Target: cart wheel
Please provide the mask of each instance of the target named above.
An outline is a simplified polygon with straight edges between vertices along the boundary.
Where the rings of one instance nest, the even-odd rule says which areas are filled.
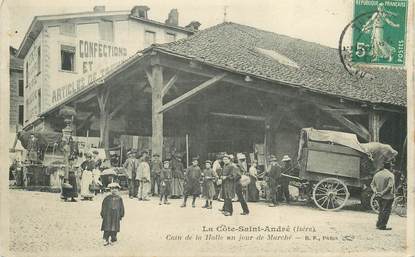
[[[406,200],[403,196],[399,196],[395,198],[393,202],[392,209],[393,212],[402,217],[406,217],[407,209],[407,205]]]
[[[376,193],[373,193],[370,200],[370,204],[371,208],[375,213],[379,213],[379,203],[377,198],[375,194]]]
[[[341,209],[345,204],[349,197],[349,193],[347,187],[341,180],[334,178],[327,178],[318,182],[315,186],[313,190],[313,199],[315,204],[321,209],[327,211],[333,211]]]

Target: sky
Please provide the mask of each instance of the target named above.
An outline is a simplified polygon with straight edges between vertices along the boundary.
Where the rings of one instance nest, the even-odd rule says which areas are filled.
[[[179,25],[184,26],[195,20],[201,22],[200,30],[224,22],[224,11],[226,6],[226,20],[301,39],[333,47],[337,47],[340,34],[343,29],[352,18],[352,0],[257,0],[208,0],[204,1],[196,0],[87,0],[8,0],[10,14],[11,46],[18,48],[34,16],[91,11],[95,5],[105,5],[107,10],[129,10],[136,5],[146,5],[150,7],[149,18],[155,20],[164,22],[170,10],[177,7],[179,14]]]

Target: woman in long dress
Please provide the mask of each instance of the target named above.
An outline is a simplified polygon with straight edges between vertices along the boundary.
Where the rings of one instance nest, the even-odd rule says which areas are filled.
[[[211,168],[211,164],[212,164],[210,160],[206,160],[205,163],[206,168],[204,169],[203,174],[203,195],[206,200],[205,204],[202,208],[212,209],[212,201],[215,194],[215,183],[218,178],[218,176],[215,171]]]
[[[95,164],[90,153],[85,154],[85,155],[87,159],[81,164],[82,171],[81,180],[81,197],[84,199],[88,199],[92,200],[95,192],[91,192],[90,187],[93,181],[93,174],[92,172],[95,167]]]
[[[173,174],[172,183],[172,187],[171,198],[180,198],[183,194],[184,174],[184,169],[180,156],[175,156],[177,157],[172,160],[172,176]]]
[[[257,171],[257,161],[255,160],[254,159],[250,168],[249,167],[249,172],[250,182],[248,185],[248,202],[257,202],[259,199],[259,192],[256,185],[258,172]]]

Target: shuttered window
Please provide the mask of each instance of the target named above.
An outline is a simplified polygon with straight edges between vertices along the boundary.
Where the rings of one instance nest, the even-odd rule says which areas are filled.
[[[75,47],[63,45],[61,45],[61,70],[66,71],[75,71]]]
[[[19,80],[18,83],[18,92],[19,96],[23,97],[24,95],[24,85],[23,80]]]
[[[156,35],[156,33],[152,31],[145,31],[145,37],[144,44],[144,48],[146,48],[150,46],[155,43]]]
[[[67,22],[60,25],[60,33],[64,35],[76,36],[76,25],[73,23]]]
[[[165,36],[166,36],[166,42],[169,43],[167,42],[172,42],[176,40],[176,34],[167,32]]]
[[[23,105],[19,105],[18,122],[20,125],[23,125],[24,117],[24,107]]]
[[[113,24],[113,22],[111,21],[101,21],[99,24],[99,28],[100,38],[101,40],[110,41],[114,41]]]

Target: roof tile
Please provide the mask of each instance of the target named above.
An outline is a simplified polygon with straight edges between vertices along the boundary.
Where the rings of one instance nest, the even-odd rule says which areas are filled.
[[[278,82],[287,82],[321,93],[345,97],[367,102],[390,104],[401,106],[406,106],[406,70],[400,69],[376,68],[365,68],[365,70],[374,75],[374,79],[358,79],[350,75],[341,64],[337,49],[274,33],[235,23],[226,22],[198,32],[188,38],[165,44],[156,46],[156,48],[184,56],[203,60],[206,64],[226,68],[231,68],[237,72],[261,77]],[[265,55],[258,53],[257,48],[271,50],[281,54],[298,64],[299,69],[279,62]]]

